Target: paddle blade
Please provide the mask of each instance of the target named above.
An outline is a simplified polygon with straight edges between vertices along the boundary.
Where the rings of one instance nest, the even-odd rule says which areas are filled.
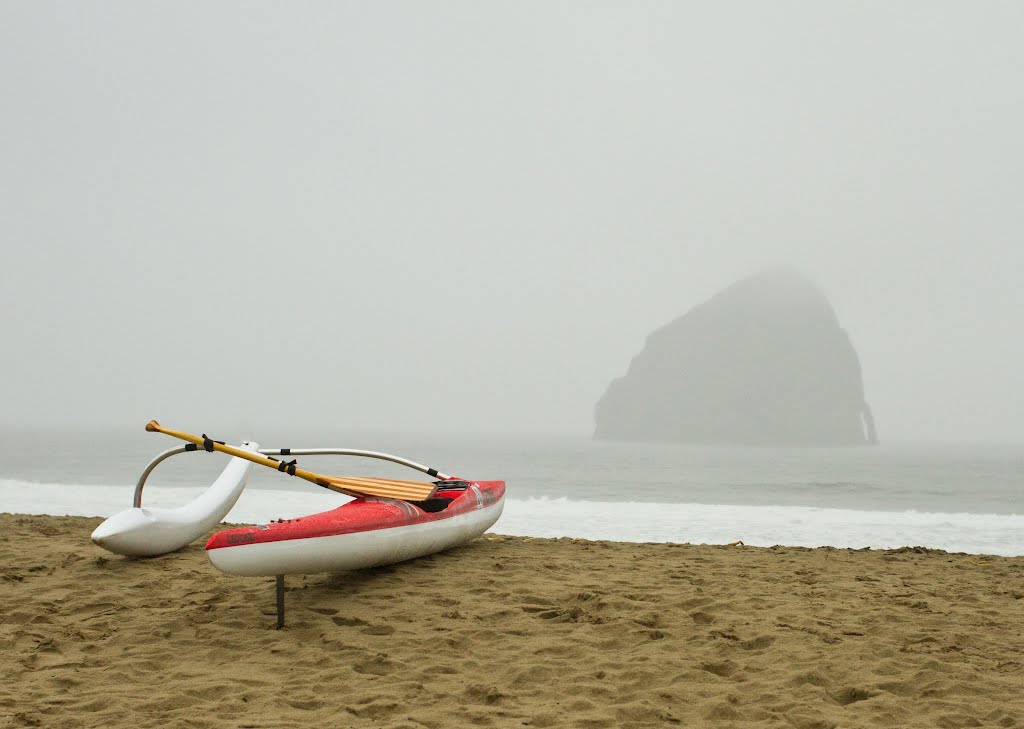
[[[322,476],[317,479],[317,483],[330,489],[351,495],[358,496],[367,495],[411,501],[422,501],[432,497],[438,489],[433,483],[375,478]]]

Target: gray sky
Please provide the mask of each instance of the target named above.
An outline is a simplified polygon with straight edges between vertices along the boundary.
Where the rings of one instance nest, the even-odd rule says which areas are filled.
[[[138,3],[0,3],[0,239],[2,246],[0,424],[141,425],[152,416],[185,429],[341,424],[345,428],[589,434],[594,404],[612,378],[623,373],[649,333],[740,277],[771,265],[792,264],[823,286],[858,350],[882,439],[1024,440],[1024,142],[1023,2],[710,2],[698,3]]]

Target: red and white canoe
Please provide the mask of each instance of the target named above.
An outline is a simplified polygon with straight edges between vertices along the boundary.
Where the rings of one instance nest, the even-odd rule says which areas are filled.
[[[427,555],[468,542],[490,528],[500,517],[504,503],[504,481],[465,481],[404,458],[380,452],[342,448],[298,448],[258,449],[257,444],[246,442],[241,449],[266,456],[344,455],[387,461],[420,471],[432,478],[436,489],[432,498],[419,502],[364,496],[327,512],[267,524],[233,529],[213,534],[205,548],[213,565],[225,572],[240,575],[277,575],[348,570],[389,564]],[[115,553],[133,556],[154,556],[178,550],[220,522],[241,494],[251,463],[235,456],[209,490],[185,506],[174,509],[142,507],[143,486],[155,467],[169,457],[188,452],[202,452],[194,443],[165,451],[151,461],[136,484],[134,506],[107,519],[91,535],[96,544]]]
[[[503,510],[505,486],[503,481],[466,481],[450,479],[440,482],[436,496],[426,502],[412,502],[374,497],[358,498],[330,511],[269,524],[236,528],[214,534],[206,544],[207,555],[214,566],[226,573],[251,576],[342,571],[391,564],[438,552],[467,542],[481,535],[497,521]]]

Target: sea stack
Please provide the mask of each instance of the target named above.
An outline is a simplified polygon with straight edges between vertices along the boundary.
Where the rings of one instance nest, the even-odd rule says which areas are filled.
[[[711,444],[791,446],[845,446],[877,443],[873,417],[865,398],[861,369],[857,353],[826,297],[816,286],[794,270],[772,270],[739,281],[650,335],[624,376],[614,380],[596,405],[596,439]]]

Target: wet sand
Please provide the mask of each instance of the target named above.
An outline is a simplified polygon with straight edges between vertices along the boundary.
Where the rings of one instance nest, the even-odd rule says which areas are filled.
[[[1024,560],[911,549],[885,551],[636,544],[485,536],[462,548],[395,566],[353,573],[286,578],[287,627],[274,630],[274,578],[238,578],[220,574],[206,560],[201,541],[173,555],[137,561],[108,554],[87,539],[99,519],[1,514],[0,533],[0,727],[471,727],[799,727],[1024,727]]]

